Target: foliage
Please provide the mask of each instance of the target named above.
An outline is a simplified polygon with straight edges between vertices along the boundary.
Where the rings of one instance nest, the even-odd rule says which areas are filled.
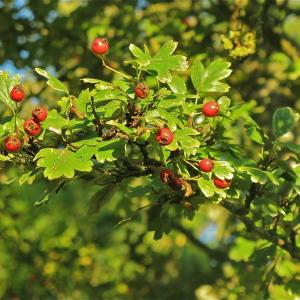
[[[68,275],[74,278],[72,283],[94,286],[89,266],[97,269],[101,263],[96,258],[104,254],[98,249],[104,245],[92,242],[84,233],[86,243],[93,243],[93,255],[88,255],[87,262],[95,255],[95,263],[84,265],[86,276],[77,277],[80,268],[76,264],[73,277],[69,269],[71,257],[77,259],[81,250],[77,247],[73,257],[70,244],[64,255],[67,268],[59,270],[57,264],[46,260],[38,266],[50,264],[50,273],[39,271],[50,283],[49,286],[34,292],[46,298],[51,292],[54,297],[90,298],[96,292],[100,296],[117,299],[293,299],[299,294],[299,107],[297,100],[299,69],[299,37],[290,29],[299,18],[295,15],[300,9],[290,1],[162,1],[137,10],[135,3],[120,4],[120,1],[103,4],[105,15],[100,21],[92,1],[82,8],[73,3],[70,13],[65,16],[61,1],[50,1],[48,4],[28,2],[27,7],[35,17],[32,27],[44,26],[40,40],[29,42],[24,47],[31,55],[27,59],[20,60],[17,52],[9,46],[9,36],[0,34],[1,41],[5,46],[1,51],[19,66],[29,65],[31,67],[38,59],[38,80],[45,76],[49,89],[44,87],[40,96],[52,106],[46,121],[42,123],[44,132],[37,139],[27,138],[22,130],[23,117],[28,116],[29,105],[25,104],[22,111],[9,98],[11,86],[20,81],[4,71],[0,78],[0,100],[3,102],[3,117],[0,126],[0,136],[2,140],[14,132],[22,135],[24,143],[22,151],[16,154],[1,152],[3,168],[18,167],[20,184],[28,184],[31,189],[43,182],[44,190],[34,194],[37,207],[55,197],[58,192],[73,187],[80,192],[81,186],[90,192],[81,197],[90,199],[90,212],[100,212],[97,216],[108,227],[114,226],[106,217],[107,209],[117,219],[122,214],[123,219],[115,231],[125,236],[112,245],[128,254],[128,247],[146,247],[151,258],[154,255],[151,249],[158,243],[174,239],[176,245],[181,244],[172,230],[180,233],[178,236],[187,239],[199,249],[195,257],[190,253],[185,263],[205,265],[203,272],[188,268],[182,261],[183,271],[188,278],[208,276],[206,280],[193,280],[191,293],[185,294],[183,286],[176,297],[170,291],[163,296],[164,286],[176,291],[184,277],[165,270],[166,282],[159,284],[149,274],[142,282],[139,268],[147,266],[146,254],[137,265],[132,266],[133,271],[117,277],[137,258],[129,256],[128,260],[115,260],[114,272],[102,271],[122,284],[104,285],[111,280],[95,284],[97,287],[84,288],[82,295],[71,292],[73,287],[64,287]],[[199,216],[206,219],[206,211],[220,211],[218,223],[219,236],[214,242],[203,243],[181,224],[196,231],[198,221],[204,226]],[[85,48],[94,37],[104,35],[110,38],[111,52],[102,60],[103,70],[99,77],[99,62]],[[170,168],[183,183],[179,188],[159,182],[159,173],[163,168]],[[154,140],[159,127],[170,127],[176,137],[170,145],[162,146]],[[204,104],[215,99],[221,108],[217,118],[205,118],[201,112]],[[173,266],[180,252],[178,249],[159,250],[159,257],[167,270],[168,262]],[[133,89],[139,81],[150,85],[150,94],[146,99],[136,99]],[[196,165],[201,158],[211,157],[216,164],[212,173],[204,173]],[[213,184],[214,177],[232,180],[231,187],[222,191]],[[93,231],[75,223],[65,231],[75,232]],[[27,88],[32,96],[44,83],[30,83]],[[15,286],[1,292],[4,296],[20,295]],[[55,9],[58,15],[52,21],[45,21],[49,9]],[[23,29],[14,30],[16,36],[23,34],[28,20],[15,20],[22,23]],[[151,244],[148,231],[154,231],[154,237],[162,241]],[[114,258],[114,251],[109,243],[105,243],[106,251]],[[139,288],[151,282],[150,294]],[[160,265],[152,264],[151,271],[158,275]],[[58,245],[44,248],[42,258]],[[19,9],[7,4],[6,9],[12,12]],[[215,269],[207,261],[218,261]],[[49,202],[56,212],[56,202]],[[62,25],[68,20],[68,31]],[[34,47],[39,48],[33,59]],[[131,239],[139,239],[134,246]],[[21,290],[28,295],[33,291]],[[9,241],[13,240],[12,236],[5,237]],[[141,235],[132,233],[138,229]],[[5,18],[12,18],[5,12]],[[9,254],[11,246],[5,250]],[[283,26],[279,25],[286,18]]]

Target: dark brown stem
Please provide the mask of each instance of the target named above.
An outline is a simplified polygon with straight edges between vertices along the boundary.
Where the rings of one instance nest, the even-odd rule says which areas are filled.
[[[285,237],[277,235],[265,230],[262,228],[256,226],[253,220],[242,214],[239,214],[238,211],[235,206],[230,201],[226,200],[222,200],[219,205],[221,205],[233,214],[237,216],[245,225],[248,231],[251,231],[255,233],[261,238],[267,240],[277,246],[287,251],[293,258],[298,259],[300,260],[300,248],[297,247],[287,241]]]
[[[94,122],[96,126],[98,133],[99,136],[102,136],[103,132],[102,127],[99,116],[97,114],[94,101],[93,97],[92,96],[91,101],[92,112],[94,116]]]

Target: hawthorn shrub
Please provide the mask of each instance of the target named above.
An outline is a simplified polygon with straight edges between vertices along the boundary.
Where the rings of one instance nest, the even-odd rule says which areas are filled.
[[[44,107],[34,108],[32,115],[24,121],[18,113],[25,96],[18,76],[12,77],[3,71],[0,76],[0,99],[13,113],[4,119],[0,127],[0,135],[3,145],[0,157],[1,161],[13,165],[20,171],[19,184],[32,184],[42,178],[48,179],[48,189],[35,204],[40,205],[45,203],[67,183],[77,180],[85,180],[100,187],[92,199],[100,208],[111,196],[110,190],[115,190],[124,179],[132,177],[141,177],[148,190],[149,204],[139,207],[149,215],[148,229],[154,232],[155,240],[172,229],[173,221],[181,217],[191,219],[203,203],[217,203],[238,217],[255,236],[268,241],[268,247],[278,246],[286,251],[294,258],[300,259],[299,236],[299,222],[300,166],[298,162],[300,145],[284,142],[284,135],[291,131],[300,116],[289,107],[278,108],[273,115],[272,136],[268,136],[250,116],[248,103],[233,105],[231,99],[225,95],[231,87],[224,81],[231,75],[230,63],[222,59],[215,59],[205,66],[199,57],[189,64],[186,56],[174,54],[178,44],[171,40],[163,45],[157,53],[151,53],[146,45],[142,49],[132,44],[128,46],[133,58],[125,63],[133,68],[132,74],[125,74],[107,64],[105,56],[99,56],[103,66],[116,73],[118,78],[109,82],[94,78],[83,78],[82,82],[87,86],[77,95],[72,95],[65,84],[43,69],[35,68],[36,72],[47,79],[47,84],[63,95],[57,102],[58,108],[47,111]],[[231,123],[238,119],[243,121],[243,127],[239,129],[260,148],[256,157],[249,157],[247,150],[240,147],[238,139],[230,132]],[[96,54],[109,54],[109,45],[107,39],[97,39],[91,50]]]

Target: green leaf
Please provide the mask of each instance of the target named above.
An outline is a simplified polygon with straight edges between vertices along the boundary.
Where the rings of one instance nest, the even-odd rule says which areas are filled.
[[[85,83],[99,83],[103,81],[98,79],[92,78],[84,78],[80,80],[83,81]]]
[[[227,161],[217,161],[213,163],[215,164],[214,165],[213,174],[215,174],[215,176],[221,179],[232,179],[234,176],[234,170]]]
[[[102,90],[98,90],[93,96],[95,103],[103,101],[112,100],[118,100],[123,102],[127,102],[127,97],[123,95],[120,91],[111,89],[104,89]]]
[[[169,96],[159,101],[159,102],[157,106],[158,108],[162,108],[166,109],[173,110],[178,107],[182,107],[185,103],[185,97],[182,95],[178,95],[180,94],[176,95]]]
[[[85,83],[89,83],[96,84],[96,88],[99,89],[112,89],[113,87],[113,85],[109,82],[104,81],[99,79],[89,78],[82,78],[84,79],[80,79]]]
[[[36,176],[37,175],[32,172],[34,171],[29,171],[25,173],[20,176],[19,180],[19,184],[22,185],[26,182],[26,183],[31,184],[32,184],[35,179]]]
[[[136,61],[140,66],[144,67],[150,64],[151,58],[149,51],[147,51],[146,45],[145,48],[145,52],[144,52],[139,48],[133,44],[130,44],[129,49],[133,55],[134,56],[137,58]]]
[[[8,73],[1,71],[0,72],[0,101],[4,103],[7,106],[14,111],[13,101],[11,100],[10,96],[10,92],[13,86],[19,84],[19,78],[18,76],[10,77]]]
[[[173,92],[173,93],[178,94],[186,94],[187,92],[187,88],[185,82],[181,77],[177,76],[173,76],[172,79],[172,81],[168,83],[168,84],[170,88]]]
[[[178,125],[180,128],[184,127],[184,126],[180,120],[172,114],[167,111],[167,110],[159,108],[158,111],[161,118],[167,121],[168,125],[168,128],[173,131],[175,131],[177,128]]]
[[[222,59],[216,59],[207,66],[206,70],[200,60],[196,60],[193,65],[191,69],[191,76],[192,82],[197,92],[227,92],[230,87],[226,84],[219,81],[226,78],[231,74],[232,70],[228,68],[232,64]]]
[[[261,145],[265,144],[264,143],[264,140],[262,134],[261,135],[260,131],[257,126],[247,125],[245,125],[247,135],[248,135],[251,140]]]
[[[231,102],[231,99],[226,96],[222,96],[222,97],[217,100],[219,101],[217,101],[220,106],[221,111],[223,114],[226,113],[226,112],[230,106]]]
[[[253,241],[248,240],[242,237],[238,237],[235,241],[235,245],[232,247],[229,253],[229,256],[232,260],[237,261],[247,261],[254,251],[256,246],[256,243]]]
[[[0,154],[0,161],[7,161],[11,159],[7,156],[3,156],[5,155]]]
[[[15,118],[13,117],[7,117],[6,122],[2,125],[0,125],[0,137],[2,137],[10,134],[15,131]],[[19,118],[16,118],[17,127],[21,128],[24,122],[24,120]]]
[[[163,206],[159,205],[155,205],[155,206],[150,207],[147,212],[148,218],[147,216],[148,224],[148,230],[150,231],[154,231],[154,240],[158,240],[162,237],[164,233],[167,234],[171,231],[172,227],[172,221],[167,211],[163,213]]]
[[[43,126],[46,128],[51,128],[60,129],[68,127],[69,123],[69,121],[58,114],[58,112],[54,109],[48,112],[48,114],[47,119],[43,122]]]
[[[151,139],[150,142],[151,144],[146,147],[146,149],[148,153],[149,158],[166,163],[168,158],[169,157],[171,152],[165,148],[160,146],[154,139]]]
[[[197,130],[190,128],[182,128],[184,129],[180,129],[176,130],[175,134],[175,138],[176,140],[187,154],[191,154],[196,152],[200,145],[200,142],[196,139],[191,137],[191,136],[200,134],[199,133]]]
[[[126,144],[124,140],[117,138],[106,141],[102,141],[95,144],[95,140],[93,140],[93,144],[89,145],[85,145],[80,148],[76,153],[76,156],[85,160],[87,160],[91,158],[91,157],[95,155],[97,160],[102,163],[106,161],[114,161],[118,159],[120,157],[124,157],[125,155],[125,144]]]
[[[298,154],[300,154],[300,145],[295,144],[291,143],[288,143],[284,145],[290,150]]]
[[[68,95],[69,95],[69,92],[65,85],[59,80],[53,76],[48,72],[44,70],[39,68],[35,68],[35,71],[42,76],[43,76],[48,79],[47,84],[54,89],[62,92]]]
[[[207,197],[211,197],[215,194],[216,190],[216,187],[214,185],[212,181],[204,179],[205,178],[199,178],[197,181],[197,183],[199,187],[203,194]]]
[[[276,264],[275,270],[276,272],[280,277],[287,278],[291,279],[298,274],[297,265],[292,262],[292,261],[285,259],[286,260],[282,260],[280,263]]]
[[[273,116],[272,123],[273,132],[276,137],[278,137],[286,133],[291,130],[294,125],[295,121],[294,113],[292,109],[289,107],[284,107],[276,110]]]
[[[90,160],[86,160],[86,161],[79,157],[73,152],[72,152],[67,149],[58,149],[46,148],[39,151],[33,160],[37,161],[37,166],[43,168],[44,168],[44,176],[51,180],[62,177],[71,178],[75,176],[75,171],[90,172],[92,169],[93,164]]]
[[[86,112],[86,108],[87,104],[89,104],[91,100],[91,98],[90,94],[89,89],[86,89],[81,91],[77,99],[77,103],[78,107],[79,110],[84,113]]]
[[[266,184],[268,180],[269,181],[271,182],[275,185],[279,185],[279,182],[277,178],[270,172],[261,170],[256,168],[250,167],[239,167],[239,171],[244,172],[245,172],[250,175],[251,179],[251,181],[255,183]]]
[[[201,83],[203,77],[205,73],[205,69],[203,64],[202,63],[198,58],[194,63],[192,67],[191,68],[191,78],[194,88],[198,91],[199,91],[199,87]]]
[[[121,139],[111,139],[113,140],[99,142],[98,146],[97,144],[98,150],[96,154],[96,158],[99,162],[112,161],[116,160],[121,157],[125,157],[125,141]]]
[[[96,108],[96,112],[101,113],[102,113],[103,117],[107,118],[111,118],[115,119],[118,118],[124,108],[124,103],[122,103],[118,100],[113,100],[101,106]]]
[[[173,70],[184,70],[188,68],[188,63],[185,56],[179,55],[172,55],[177,47],[178,43],[173,41],[167,41],[161,48],[157,54],[152,57],[149,65],[147,65],[146,70],[153,71],[157,73],[157,77],[159,81],[164,82],[172,82],[172,77],[170,71]]]

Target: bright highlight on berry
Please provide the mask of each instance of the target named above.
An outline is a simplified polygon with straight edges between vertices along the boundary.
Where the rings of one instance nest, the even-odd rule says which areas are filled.
[[[17,102],[21,102],[25,97],[25,93],[23,87],[20,85],[15,85],[12,89],[10,93],[10,97],[13,101]]]
[[[203,159],[198,162],[199,169],[204,172],[211,172],[213,170],[214,166],[214,162],[210,159],[206,158],[207,159]]]
[[[102,55],[106,54],[109,50],[109,44],[107,39],[105,38],[97,38],[92,42],[91,47],[91,49],[94,54],[98,55]]]
[[[224,189],[228,188],[231,184],[231,181],[229,180],[217,178],[214,179],[214,184],[217,188]]]
[[[203,114],[207,117],[214,117],[218,115],[220,109],[220,105],[215,101],[210,101],[212,102],[208,102],[203,105],[203,109],[202,110]]]

